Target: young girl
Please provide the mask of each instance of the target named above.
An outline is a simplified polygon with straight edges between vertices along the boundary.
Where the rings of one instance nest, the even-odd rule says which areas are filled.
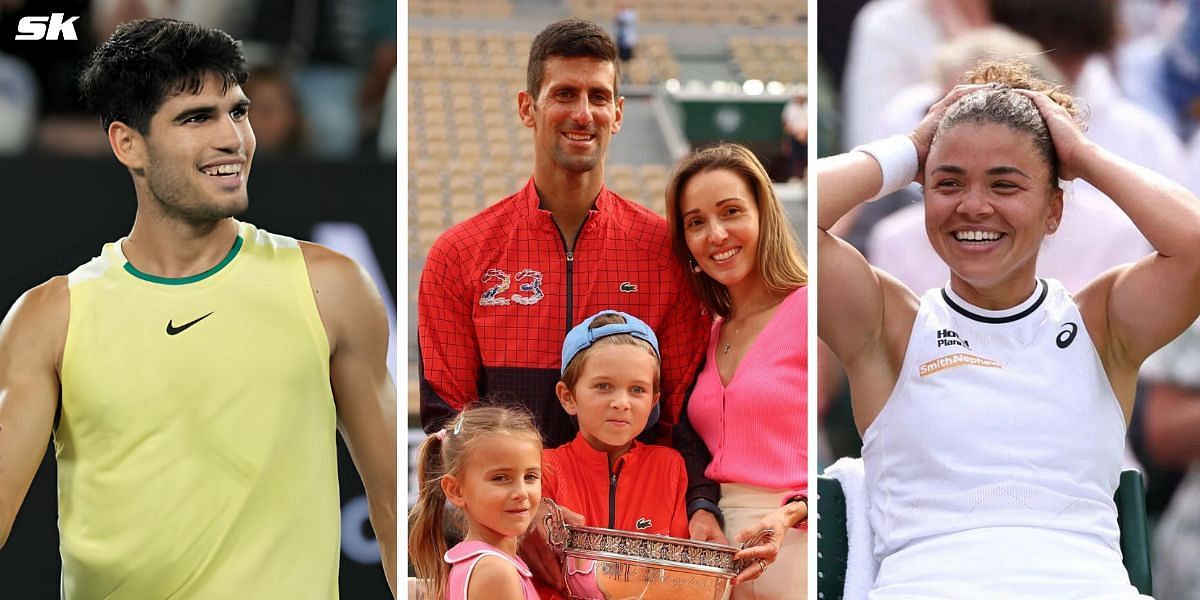
[[[497,407],[477,407],[464,410],[442,430],[430,436],[421,444],[418,461],[419,499],[410,514],[409,554],[428,600],[537,600],[528,566],[516,555],[518,538],[526,532],[541,501],[541,439],[527,412]],[[467,523],[464,540],[447,551],[444,536],[444,505],[447,500],[459,508]],[[452,524],[461,534],[461,523]]]

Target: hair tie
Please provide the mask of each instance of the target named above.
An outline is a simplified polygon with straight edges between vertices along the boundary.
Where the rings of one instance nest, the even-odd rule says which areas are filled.
[[[447,429],[443,428],[432,435],[440,441],[444,441],[447,433]]]

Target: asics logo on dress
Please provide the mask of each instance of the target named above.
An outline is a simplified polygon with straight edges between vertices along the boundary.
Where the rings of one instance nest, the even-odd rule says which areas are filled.
[[[1056,344],[1059,348],[1064,349],[1068,347],[1073,341],[1078,331],[1078,325],[1072,322],[1068,322],[1063,325],[1064,329],[1060,331],[1056,338]]]

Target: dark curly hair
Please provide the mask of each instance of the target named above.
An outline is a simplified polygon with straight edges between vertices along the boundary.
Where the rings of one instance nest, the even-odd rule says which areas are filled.
[[[115,121],[125,123],[143,134],[147,134],[151,119],[168,97],[182,93],[199,93],[208,74],[216,74],[223,82],[222,93],[232,86],[245,83],[247,79],[246,61],[239,43],[223,31],[171,19],[144,19],[122,24],[109,39],[94,51],[86,61],[79,79],[80,92],[89,109],[97,113],[105,130]]]
[[[997,123],[1032,135],[1035,147],[1050,166],[1051,186],[1057,186],[1059,166],[1049,129],[1033,101],[1014,90],[1029,90],[1044,93],[1059,105],[1064,107],[1082,127],[1082,120],[1074,99],[1064,88],[1037,78],[1030,63],[1018,61],[1001,62],[984,61],[963,75],[961,82],[971,84],[995,84],[994,88],[982,90],[965,95],[948,108],[940,121],[933,137],[933,145],[947,131],[962,123]]]

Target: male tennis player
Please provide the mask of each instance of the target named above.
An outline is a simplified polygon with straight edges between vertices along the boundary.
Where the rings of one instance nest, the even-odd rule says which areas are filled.
[[[321,246],[275,235],[233,218],[247,207],[247,182],[256,146],[245,93],[246,67],[239,45],[223,32],[173,20],[155,19],[124,24],[93,54],[79,80],[83,97],[100,116],[114,155],[130,171],[138,202],[132,232],[68,275],[56,277],[22,295],[0,327],[0,544],[6,537],[52,432],[57,455],[63,598],[150,599],[169,598],[337,598],[339,515],[335,436],[340,428],[362,476],[388,579],[395,591],[396,420],[394,387],[386,365],[388,326],[380,296],[363,271],[351,260]]]

